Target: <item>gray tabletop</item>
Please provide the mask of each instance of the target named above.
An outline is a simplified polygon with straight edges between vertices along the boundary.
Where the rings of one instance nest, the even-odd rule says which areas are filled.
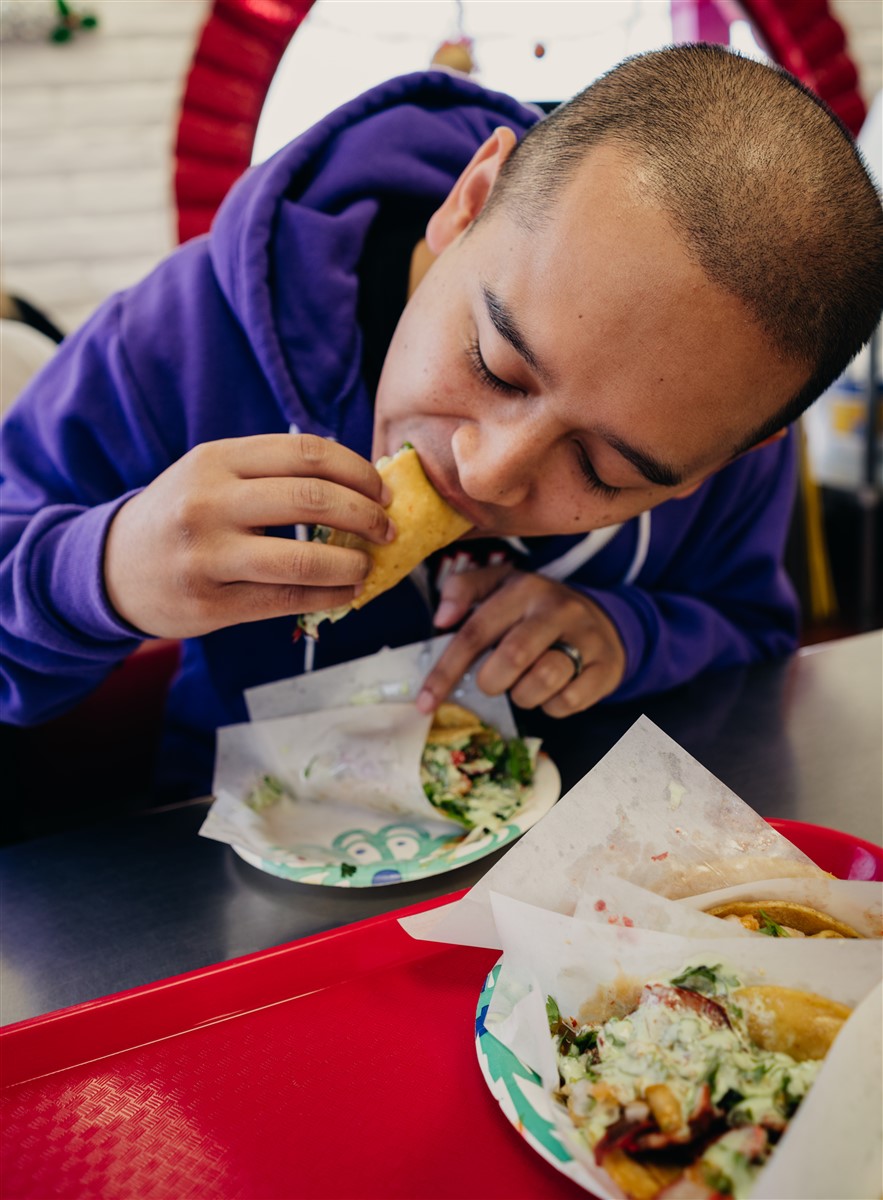
[[[14,845],[1,851],[0,1021],[5,1024],[247,954],[471,885],[497,857],[421,882],[370,889],[346,890],[291,883],[267,875],[243,863],[229,847],[197,836],[208,802],[196,802]],[[633,705],[603,706],[562,723],[524,713],[523,730],[540,734],[560,770],[565,791],[587,772],[643,712],[760,813],[830,826],[881,844],[883,830],[883,633],[876,632],[808,649],[787,661],[709,674],[681,688]]]

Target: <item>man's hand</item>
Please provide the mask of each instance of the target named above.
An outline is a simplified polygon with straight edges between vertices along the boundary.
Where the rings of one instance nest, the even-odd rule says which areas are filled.
[[[625,653],[616,629],[604,611],[577,590],[538,575],[521,573],[506,565],[468,571],[448,577],[443,586],[434,624],[442,629],[452,626],[473,610],[426,680],[417,703],[422,712],[430,712],[442,701],[473,662],[490,647],[497,647],[480,669],[477,681],[482,690],[493,696],[508,691],[513,702],[521,708],[541,707],[552,717],[564,717],[587,708],[614,690],[621,682],[625,667]],[[557,639],[576,646],[583,659],[583,672],[575,679],[573,664],[567,654],[549,648]]]
[[[195,636],[241,622],[308,612],[349,604],[372,566],[364,551],[265,535],[266,528],[320,523],[354,533],[381,545],[396,533],[382,506],[390,500],[379,474],[367,461],[337,443],[310,435],[269,434],[204,443],[191,450],[118,511],[110,527],[103,563],[109,600],[119,615],[145,634],[175,638]]]

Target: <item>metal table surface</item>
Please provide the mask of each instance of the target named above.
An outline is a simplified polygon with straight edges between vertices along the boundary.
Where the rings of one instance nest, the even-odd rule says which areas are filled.
[[[241,956],[472,885],[498,856],[421,882],[350,891],[283,881],[248,866],[227,846],[196,836],[209,802],[202,800],[9,846],[0,852],[0,1022],[5,1024]],[[683,687],[636,704],[601,707],[561,722],[525,713],[524,730],[541,734],[560,770],[565,791],[587,772],[643,712],[761,814],[832,826],[879,844],[883,841],[883,633],[875,632],[807,649],[788,661],[709,674]]]

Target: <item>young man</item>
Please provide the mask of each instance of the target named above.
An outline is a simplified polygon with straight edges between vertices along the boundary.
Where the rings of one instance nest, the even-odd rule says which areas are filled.
[[[187,639],[183,667],[170,699],[165,779],[194,794],[208,787],[215,727],[244,717],[243,688],[304,670],[306,646],[292,642],[296,614],[347,603],[369,567],[362,552],[293,539],[295,529],[321,522],[380,542],[393,537],[373,460],[412,441],[437,489],[474,524],[474,538],[447,554],[447,566],[479,561],[478,570],[448,572],[437,597],[407,581],[321,634],[316,667],[425,637],[466,620],[419,699],[430,710],[481,651],[496,646],[478,680],[485,689],[563,717],[610,695],[621,699],[676,684],[704,669],[786,653],[795,646],[795,601],[779,562],[790,513],[794,457],[785,426],[844,368],[879,320],[883,266],[880,202],[848,138],[825,110],[787,76],[713,47],[683,47],[629,60],[519,142],[536,117],[514,101],[438,71],[394,80],[341,108],[238,184],[207,238],[184,246],[139,286],[111,300],[71,339],[17,405],[4,430],[4,719],[40,721],[76,702],[147,635]]]

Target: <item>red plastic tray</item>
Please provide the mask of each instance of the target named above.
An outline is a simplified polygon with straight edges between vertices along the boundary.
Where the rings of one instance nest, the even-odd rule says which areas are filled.
[[[319,1198],[554,1197],[587,1199],[585,1192],[553,1171],[513,1132],[481,1079],[474,1044],[475,1009],[485,975],[499,955],[494,951],[448,947],[412,940],[397,923],[397,917],[444,902],[437,900],[262,953],[8,1027],[0,1033],[2,1062],[3,1200],[50,1197],[177,1200],[187,1197],[262,1200]]]
[[[478,1198],[586,1200],[586,1193],[549,1167],[513,1131],[482,1081],[473,1044],[477,996],[498,952],[414,941],[400,928],[396,918],[454,899],[459,893],[271,950],[14,1025],[0,1031],[2,1083],[2,1194],[5,1200],[36,1200],[48,1197],[178,1200],[188,1197],[258,1200]],[[842,875],[847,838],[795,823],[773,823],[825,868]],[[864,842],[877,867],[883,870],[883,850]]]

